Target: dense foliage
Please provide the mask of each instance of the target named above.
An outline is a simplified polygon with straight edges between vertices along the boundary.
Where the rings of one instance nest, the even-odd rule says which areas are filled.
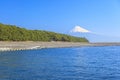
[[[59,34],[54,32],[43,31],[39,30],[29,30],[22,28],[12,25],[10,25],[0,24],[0,41],[61,41],[76,42],[88,42],[88,40],[84,38],[76,37],[63,34]]]

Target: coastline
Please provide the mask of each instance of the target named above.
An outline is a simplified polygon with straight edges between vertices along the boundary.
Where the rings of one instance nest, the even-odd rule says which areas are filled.
[[[69,47],[85,47],[100,46],[120,46],[120,43],[89,43],[75,42],[40,42],[28,41],[18,42],[14,41],[16,42],[12,41],[0,41],[0,51],[7,51],[22,50],[30,50],[34,49],[49,48],[54,48]]]

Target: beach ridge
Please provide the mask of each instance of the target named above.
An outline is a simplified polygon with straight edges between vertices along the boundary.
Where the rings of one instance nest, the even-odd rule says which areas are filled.
[[[92,43],[78,42],[37,42],[31,41],[17,42],[11,41],[13,42],[5,41],[1,41],[0,44],[0,51],[4,51],[19,50],[30,50],[34,49],[49,48],[53,48],[68,47],[81,47],[96,46],[120,46],[120,43]]]

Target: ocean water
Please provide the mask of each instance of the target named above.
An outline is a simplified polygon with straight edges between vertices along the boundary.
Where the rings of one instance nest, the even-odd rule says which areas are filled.
[[[64,48],[56,48],[46,49],[32,50],[16,51],[12,51],[0,52],[0,80],[120,80],[120,46],[109,46],[105,47],[82,47]]]

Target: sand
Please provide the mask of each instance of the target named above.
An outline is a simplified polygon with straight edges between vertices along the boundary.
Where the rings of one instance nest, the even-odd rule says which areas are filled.
[[[96,46],[120,46],[120,43],[88,43],[74,42],[35,42],[31,41],[17,42],[3,41],[1,41],[0,44],[0,51],[4,51],[19,50],[27,50],[34,49],[49,48],[53,48],[68,47],[81,47]]]

